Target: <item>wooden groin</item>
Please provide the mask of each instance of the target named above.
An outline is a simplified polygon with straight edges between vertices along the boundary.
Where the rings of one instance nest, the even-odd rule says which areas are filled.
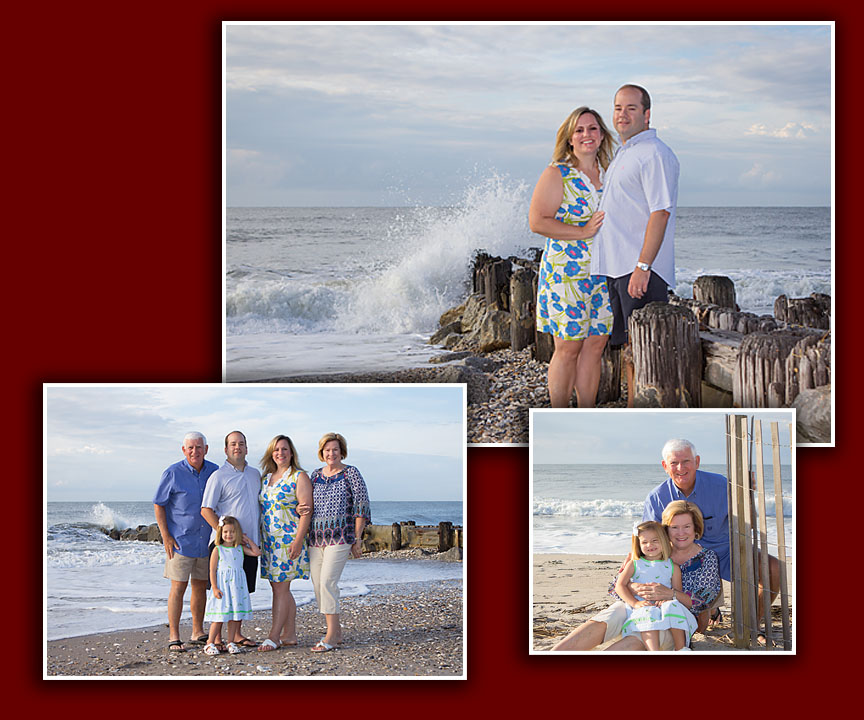
[[[367,525],[363,539],[363,551],[398,550],[412,548],[433,549],[437,552],[445,552],[453,548],[462,548],[464,533],[462,526],[455,526],[448,522],[442,522],[437,525],[429,526],[418,526],[411,520],[390,525]]]
[[[464,535],[463,526],[455,526],[449,522],[444,522],[431,526],[417,526],[414,521],[405,521],[389,525],[366,525],[363,537],[363,552],[372,552],[382,550],[398,550],[414,548],[432,549],[438,552],[445,552],[454,548],[462,548]],[[114,540],[129,540],[162,543],[161,533],[157,523],[121,530],[114,528],[101,530]]]
[[[635,332],[630,320],[637,388],[633,396],[645,407],[797,407],[799,442],[831,442],[831,297],[817,292],[805,298],[777,297],[772,316],[739,311],[733,282],[729,277],[713,275],[696,278],[692,300],[669,293],[669,305],[685,309],[697,320],[698,349],[674,346],[681,362],[669,364],[669,311],[645,308]],[[529,259],[516,257],[500,258],[479,251],[473,259],[471,293],[464,304],[441,315],[441,328],[429,342],[455,352],[486,353],[505,348],[520,350],[530,346],[532,359],[548,364],[555,346],[550,335],[537,331],[535,317],[540,249],[532,247]],[[614,404],[622,398],[620,350],[608,345],[604,353],[597,404]],[[702,384],[697,391],[691,378],[694,369]],[[683,337],[695,337],[682,329]]]

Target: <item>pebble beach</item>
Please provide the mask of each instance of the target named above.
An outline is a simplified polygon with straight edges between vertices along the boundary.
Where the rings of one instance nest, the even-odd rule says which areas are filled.
[[[480,402],[472,402],[470,388],[467,410],[467,443],[472,444],[529,444],[529,408],[550,408],[547,384],[547,364],[532,359],[530,347],[519,351],[504,349],[481,355],[469,354],[467,363],[464,357],[448,365],[432,364],[428,367],[406,369],[387,372],[347,373],[313,376],[279,377],[262,382],[308,383],[446,383],[466,381],[460,370],[469,367],[468,381],[476,380],[483,385]],[[471,359],[482,359],[482,364],[472,364]],[[622,400],[619,406],[624,406],[627,402]]]
[[[330,652],[315,653],[310,650],[325,632],[324,619],[313,603],[299,606],[297,614],[298,645],[263,653],[249,647],[238,654],[205,655],[203,645],[187,643],[185,652],[168,652],[168,624],[138,629],[96,634],[46,642],[44,672],[46,678],[79,677],[193,677],[197,678],[378,677],[440,677],[457,679],[463,676],[463,593],[461,580],[438,581],[372,586],[366,595],[343,598],[341,618],[344,643]],[[270,611],[255,613],[253,620],[244,622],[243,634],[257,641],[265,639],[270,626]],[[181,638],[188,639],[191,633],[191,621],[181,622]]]

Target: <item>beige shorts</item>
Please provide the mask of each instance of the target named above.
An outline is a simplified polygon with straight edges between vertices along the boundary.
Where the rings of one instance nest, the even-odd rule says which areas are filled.
[[[186,557],[174,552],[173,558],[166,560],[163,576],[168,579],[181,582],[189,582],[190,576],[192,580],[201,580],[206,581],[209,577],[209,557],[195,558]]]

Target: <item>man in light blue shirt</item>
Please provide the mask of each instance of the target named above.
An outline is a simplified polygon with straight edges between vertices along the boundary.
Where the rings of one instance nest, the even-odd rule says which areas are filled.
[[[697,539],[698,544],[715,551],[718,555],[721,578],[731,581],[728,512],[727,479],[722,475],[699,470],[700,459],[689,441],[677,439],[668,441],[663,449],[662,465],[669,478],[651,491],[644,501],[643,521],[651,520],[662,523],[662,512],[668,504],[676,500],[684,500],[696,504],[703,515],[704,533],[702,537]]]
[[[607,170],[599,209],[605,212],[604,223],[593,239],[591,273],[607,276],[614,321],[610,343],[616,345],[629,344],[627,323],[632,311],[654,301],[667,302],[667,286],[675,286],[674,261],[674,235],[678,189],[679,163],[671,149],[657,138],[656,130],[649,128],[652,101],[643,87],[628,84],[621,87],[614,98],[613,122],[622,144]],[[624,358],[628,389],[628,406],[633,406],[633,365],[629,352],[624,351]]]
[[[179,625],[186,588],[191,579],[190,608],[193,623],[192,642],[201,642],[207,638],[203,625],[209,564],[208,540],[210,528],[201,515],[201,504],[208,480],[218,466],[204,459],[208,449],[206,439],[200,432],[190,432],[184,438],[182,449],[185,459],[170,466],[163,473],[153,499],[155,517],[160,530],[166,555],[164,576],[171,581],[168,602],[169,636],[169,651],[185,651],[185,646],[179,637]]]

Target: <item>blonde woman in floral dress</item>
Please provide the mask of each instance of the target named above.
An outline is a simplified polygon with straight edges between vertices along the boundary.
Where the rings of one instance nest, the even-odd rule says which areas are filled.
[[[590,275],[591,241],[603,222],[603,212],[597,211],[605,172],[612,157],[613,141],[600,115],[587,107],[580,107],[572,112],[558,130],[553,161],[542,173],[533,193],[529,214],[530,229],[548,238],[540,264],[537,309],[537,329],[553,336],[555,349],[547,371],[551,407],[568,407],[575,389],[579,408],[595,406],[601,371],[601,357],[612,328],[612,314],[606,277]]]
[[[261,577],[270,581],[273,597],[271,630],[268,638],[260,644],[258,650],[265,652],[274,650],[283,645],[296,645],[296,604],[290,589],[292,579],[309,579],[309,557],[306,537],[311,520],[312,485],[308,476],[300,467],[295,448],[290,438],[279,434],[270,443],[261,461],[262,473],[262,486],[260,491],[262,556]]]

